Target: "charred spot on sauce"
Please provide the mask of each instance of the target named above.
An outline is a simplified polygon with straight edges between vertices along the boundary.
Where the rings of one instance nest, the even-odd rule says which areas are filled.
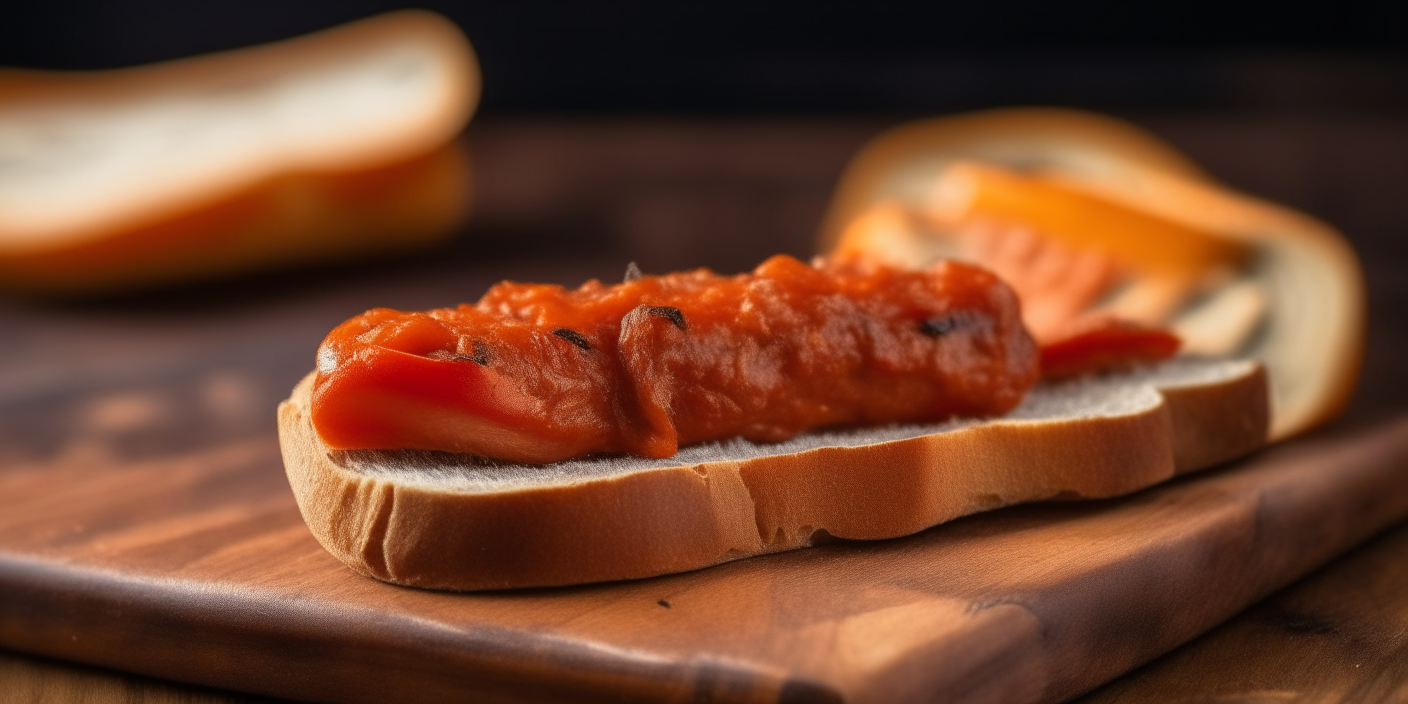
[[[483,366],[487,366],[492,355],[491,349],[481,340],[476,340],[473,344],[473,354],[468,354],[453,352],[446,350],[436,350],[425,356],[434,359],[453,361],[471,361]]]
[[[646,310],[648,314],[667,319],[673,323],[677,328],[683,331],[687,329],[686,322],[682,313],[677,307],[667,306],[647,306]]]
[[[486,343],[481,340],[475,340],[472,347],[473,353],[469,355],[459,354],[454,357],[457,360],[462,360],[471,361],[483,366],[487,366],[491,353]]]
[[[945,317],[932,318],[922,321],[918,328],[920,333],[930,337],[939,337],[947,334],[959,327],[959,321],[957,316],[947,316]]]
[[[483,366],[487,366],[489,360],[487,355],[467,355],[459,354],[446,350],[435,350],[423,356],[432,359],[446,361],[469,361],[474,362]]]
[[[573,330],[566,328],[558,328],[552,331],[552,334],[569,342],[575,346],[585,351],[590,351],[592,348],[590,342],[581,334]]]

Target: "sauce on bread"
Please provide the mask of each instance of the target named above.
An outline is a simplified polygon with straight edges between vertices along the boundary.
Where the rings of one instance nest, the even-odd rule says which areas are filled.
[[[759,441],[780,441],[808,429],[998,415],[1015,407],[1040,375],[1038,350],[1023,326],[1013,290],[985,269],[949,261],[918,272],[856,262],[803,262],[780,254],[749,273],[725,277],[704,269],[659,276],[640,276],[610,287],[593,280],[572,291],[559,286],[505,282],[492,287],[477,304],[413,313],[375,308],[338,326],[320,346],[310,419],[323,442],[335,449],[424,449],[462,452],[518,462],[550,462],[593,453],[628,453],[650,457],[669,457],[682,445],[738,437]]]

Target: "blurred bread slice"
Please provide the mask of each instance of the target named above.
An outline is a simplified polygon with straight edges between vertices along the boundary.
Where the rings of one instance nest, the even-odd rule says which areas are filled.
[[[454,141],[474,110],[479,94],[478,66],[470,45],[454,23],[428,12],[405,10],[273,44],[134,68],[82,73],[0,69],[0,288],[40,293],[79,294],[207,278],[279,265],[419,246],[449,234],[465,215],[469,191],[467,159]]]
[[[929,120],[901,126],[876,138],[857,155],[843,175],[822,228],[819,251],[878,258],[894,265],[921,266],[940,256],[964,256],[962,243],[942,226],[954,193],[935,190],[959,172],[957,195],[989,164],[1018,177],[1009,194],[1038,185],[1051,202],[1042,206],[1048,215],[1090,195],[1120,210],[1119,223],[1158,219],[1177,237],[1130,247],[1106,246],[1119,228],[1064,232],[1053,239],[1069,246],[1104,246],[1130,277],[1123,287],[1091,306],[1137,317],[1156,316],[1180,334],[1191,351],[1263,360],[1270,378],[1273,441],[1303,432],[1335,416],[1347,402],[1357,379],[1364,337],[1365,299],[1361,270],[1352,249],[1333,228],[1295,211],[1235,192],[1213,181],[1196,166],[1156,138],[1126,123],[1089,113],[1052,109],[1015,109]],[[1033,228],[1065,228],[1065,220],[1030,223]],[[1012,179],[994,170],[989,182],[1003,184]],[[988,206],[1022,210],[1027,204],[1006,202]],[[1204,274],[1196,278],[1184,275],[1198,267]],[[1203,234],[1226,243],[1207,242]]]

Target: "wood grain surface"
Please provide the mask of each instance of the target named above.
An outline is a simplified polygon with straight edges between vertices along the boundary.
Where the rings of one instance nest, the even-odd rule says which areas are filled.
[[[874,125],[515,124],[481,131],[482,228],[555,255],[526,259],[472,239],[426,258],[267,278],[130,300],[59,306],[0,301],[0,647],[126,671],[235,690],[319,701],[546,700],[901,701],[939,698],[1052,702],[1084,692],[1179,645],[1407,514],[1408,432],[1401,393],[1408,342],[1393,302],[1406,302],[1400,239],[1363,239],[1373,308],[1365,387],[1341,428],[1259,455],[1246,465],[1176,482],[1117,502],[1031,506],[963,520],[905,539],[869,544],[842,543],[671,577],[593,587],[479,595],[439,594],[389,586],[352,575],[319,549],[300,521],[278,461],[272,407],[309,367],[320,336],[343,318],[377,304],[417,309],[476,297],[490,282],[507,277],[575,284],[589,276],[615,278],[630,257],[651,271],[704,262],[730,271],[778,250],[804,254],[835,172]],[[1277,659],[1395,662],[1394,571],[1371,590],[1339,602],[1333,634],[1296,632],[1302,621],[1255,610],[1092,696],[1132,702],[1168,687],[1188,701],[1335,701],[1335,693],[1383,692],[1403,675],[1390,667],[1346,669],[1341,689],[1314,689]],[[1258,192],[1340,218],[1351,233],[1397,233],[1408,219],[1373,188],[1326,187],[1361,182],[1359,167],[1383,183],[1408,168],[1408,132],[1398,124],[1167,119],[1155,124],[1219,173]],[[1327,610],[1363,576],[1357,572],[1288,612]],[[1379,550],[1371,545],[1365,575],[1408,553]],[[20,666],[4,673],[35,682],[52,670]],[[1269,646],[1257,659],[1228,654]],[[559,182],[532,174],[578,174]]]
[[[108,704],[115,702],[134,704],[275,704],[280,700],[170,682],[113,671],[0,650],[0,704]]]
[[[1194,701],[1255,704],[1278,702],[1337,702],[1345,704],[1371,704],[1408,701],[1408,527],[1398,527],[1296,585],[1255,606],[1209,634],[1151,664],[1092,693],[1081,704],[1170,704]]]

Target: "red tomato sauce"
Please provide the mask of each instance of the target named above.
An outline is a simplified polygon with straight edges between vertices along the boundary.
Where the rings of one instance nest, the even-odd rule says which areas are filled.
[[[999,415],[1015,407],[1040,376],[1038,351],[1022,324],[1016,295],[993,274],[973,266],[944,261],[925,271],[905,271],[870,265],[803,262],[777,255],[747,274],[724,277],[703,269],[606,285],[593,280],[578,288],[505,282],[494,286],[474,305],[410,313],[375,308],[334,328],[319,349],[311,419],[322,441],[336,449],[427,449],[469,453],[511,461],[549,462],[595,453],[628,453],[651,457],[669,457],[682,445],[736,437],[779,442],[807,429]]]
[[[1056,380],[1123,368],[1137,364],[1155,362],[1174,356],[1182,344],[1177,336],[1167,331],[1113,318],[1109,318],[1091,323],[1057,341],[1043,345],[1040,351],[1042,375],[1045,379]]]

